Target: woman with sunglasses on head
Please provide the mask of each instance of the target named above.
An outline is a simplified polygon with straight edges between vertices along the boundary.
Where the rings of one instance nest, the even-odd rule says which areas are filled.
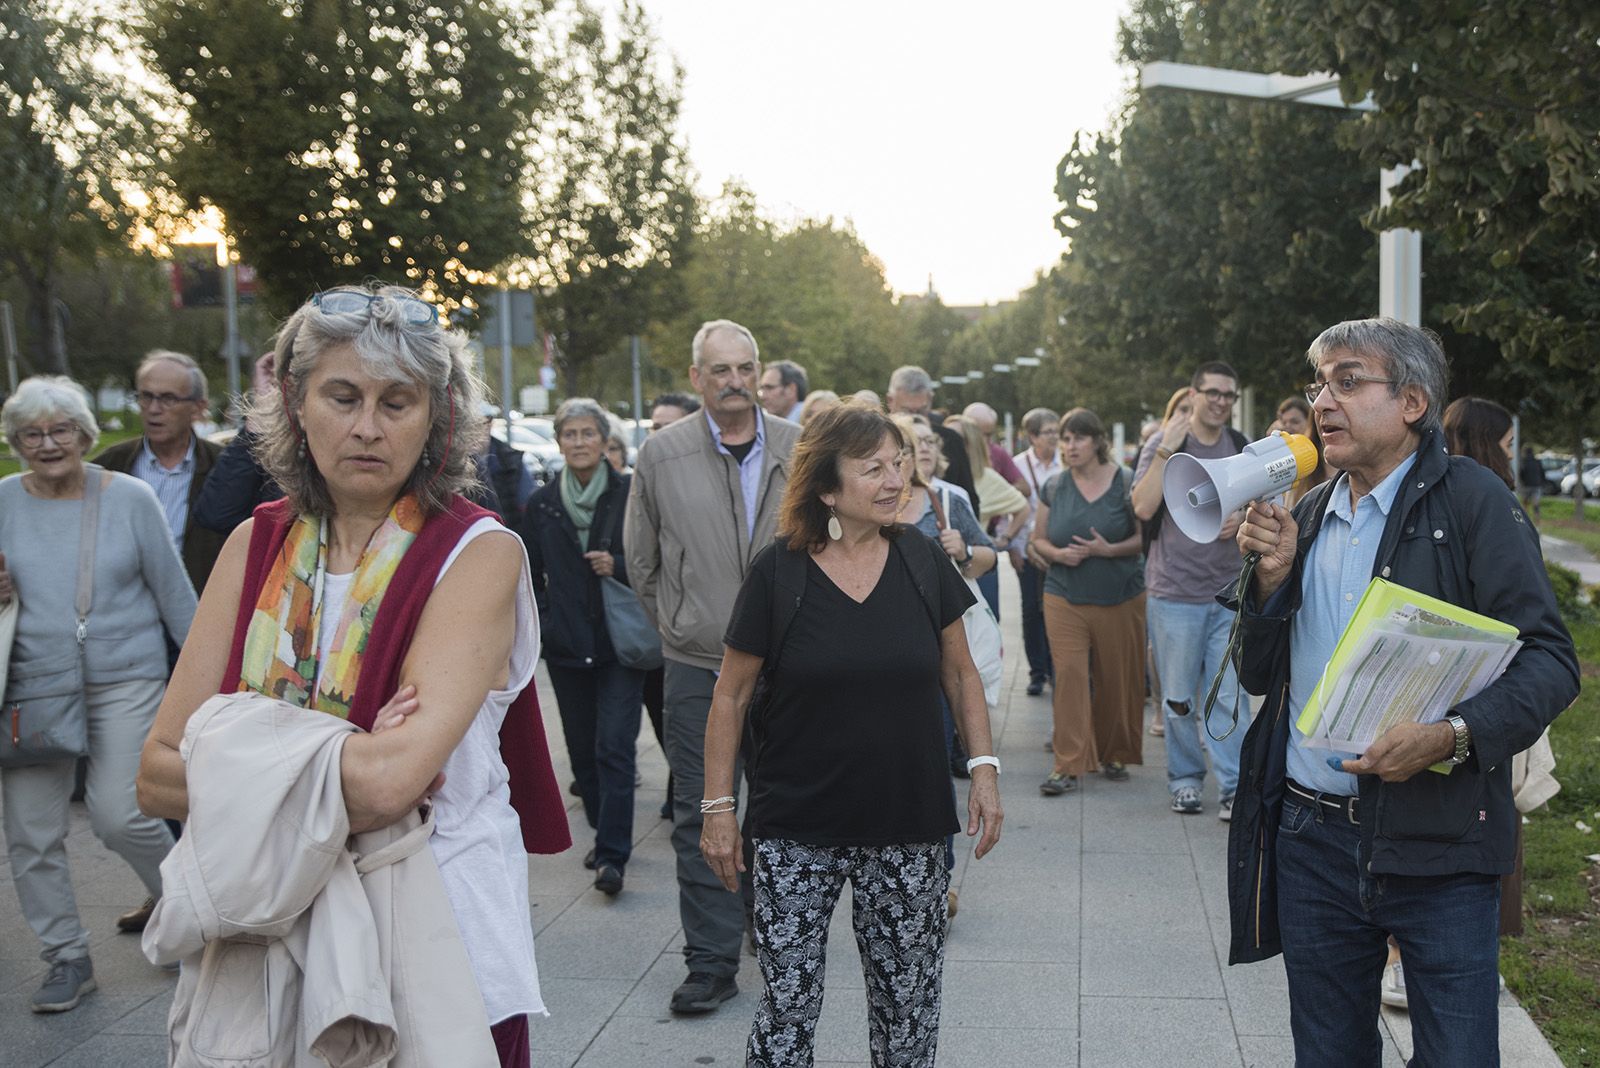
[[[543,1013],[528,915],[527,852],[558,852],[570,845],[563,805],[550,768],[532,684],[539,644],[538,621],[524,547],[495,517],[459,495],[476,481],[472,458],[481,444],[480,390],[461,336],[442,327],[434,308],[403,287],[338,288],[318,295],[290,316],[276,338],[275,387],[257,412],[259,459],[285,494],[232,533],[213,574],[145,751],[139,786],[144,810],[176,819],[191,817],[185,762],[179,751],[189,717],[213,695],[252,691],[362,727],[343,740],[339,764],[350,830],[357,833],[397,825],[431,801],[431,850],[487,1015],[500,1065],[529,1064],[528,1017]]]
[[[152,897],[161,895],[160,865],[174,842],[165,824],[140,813],[133,790],[139,752],[162,697],[168,669],[163,630],[183,642],[195,612],[195,597],[156,494],[140,479],[84,462],[100,433],[83,388],[66,377],[40,376],[24,380],[0,413],[6,440],[25,463],[25,471],[0,480],[0,607],[16,604],[16,627],[7,671],[6,744],[26,732],[26,679],[60,663],[83,690],[83,707],[73,713],[87,720],[88,764],[85,796],[95,836],[129,863]],[[79,918],[67,864],[68,802],[74,786],[76,759],[65,756],[0,769],[5,837],[12,875],[24,916],[38,937],[49,971],[30,1005],[35,1013],[67,1011],[96,986],[89,954],[89,933]],[[84,575],[79,561],[92,552]]]

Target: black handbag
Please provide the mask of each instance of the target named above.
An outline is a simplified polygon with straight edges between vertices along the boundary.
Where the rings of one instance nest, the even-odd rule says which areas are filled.
[[[102,468],[87,463],[80,533],[76,598],[76,648],[58,655],[10,663],[4,695],[4,731],[0,743],[0,767],[20,767],[75,759],[88,754],[87,705],[84,647],[93,592],[93,574]]]

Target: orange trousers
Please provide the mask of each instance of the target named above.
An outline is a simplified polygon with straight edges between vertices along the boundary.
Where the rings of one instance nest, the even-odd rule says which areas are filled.
[[[1064,775],[1080,775],[1097,770],[1103,762],[1142,764],[1142,734],[1147,642],[1144,592],[1116,606],[1076,605],[1048,591],[1043,595],[1043,612],[1055,675],[1053,691],[1053,733],[1054,773]]]

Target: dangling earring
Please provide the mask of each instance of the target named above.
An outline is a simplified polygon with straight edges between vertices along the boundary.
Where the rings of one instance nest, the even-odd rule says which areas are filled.
[[[836,541],[841,540],[843,535],[842,527],[834,509],[830,507],[830,517],[827,524],[827,531],[830,539]]]
[[[421,454],[419,464],[424,468],[431,467],[432,463],[431,450],[425,446]]]
[[[303,435],[298,442],[296,453],[298,460],[303,463],[307,457],[307,445]]]

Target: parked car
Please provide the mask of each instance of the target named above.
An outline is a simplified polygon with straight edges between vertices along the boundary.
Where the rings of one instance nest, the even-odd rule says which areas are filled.
[[[506,420],[497,417],[491,421],[491,434],[522,452],[525,465],[537,484],[544,485],[565,466],[554,436],[553,424],[547,419],[519,417],[514,412],[510,425],[510,437],[507,439]]]
[[[1600,458],[1585,461],[1582,478],[1585,496],[1590,497],[1600,496]],[[1574,469],[1563,476],[1559,489],[1561,495],[1576,496],[1577,474]]]
[[[1559,493],[1562,476],[1567,470],[1571,470],[1572,460],[1568,457],[1551,454],[1545,454],[1538,457],[1544,472],[1544,493],[1553,495]]]

